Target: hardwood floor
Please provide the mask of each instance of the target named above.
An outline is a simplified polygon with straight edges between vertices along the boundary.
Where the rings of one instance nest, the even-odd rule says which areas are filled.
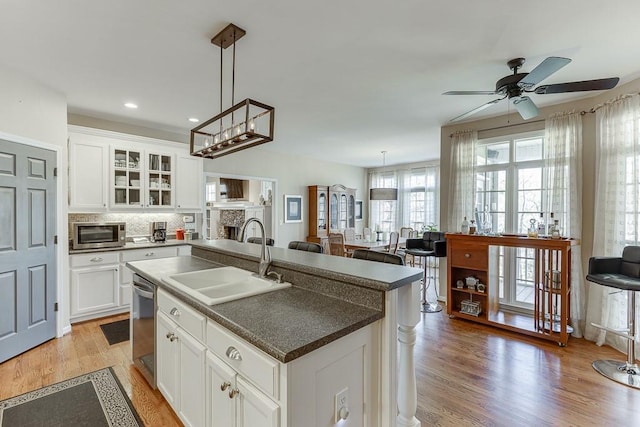
[[[424,426],[562,426],[614,425],[625,426],[639,425],[640,391],[610,381],[593,370],[591,362],[599,358],[623,360],[624,355],[608,347],[598,347],[591,342],[571,338],[567,347],[562,348],[553,343],[516,334],[458,319],[449,319],[445,312],[421,315],[423,320],[417,327],[416,366],[418,381],[418,418]],[[157,390],[151,390],[141,375],[130,364],[130,343],[126,342],[109,346],[99,328],[100,324],[127,318],[126,314],[73,325],[73,333],[48,342],[0,365],[0,400],[108,366],[112,366],[146,426],[178,426],[182,425]]]

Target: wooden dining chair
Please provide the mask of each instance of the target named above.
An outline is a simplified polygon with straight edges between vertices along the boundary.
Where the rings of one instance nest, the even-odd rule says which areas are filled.
[[[329,249],[330,255],[342,256],[346,255],[344,244],[344,237],[342,233],[329,233],[328,239],[329,243]]]
[[[397,254],[398,250],[399,237],[399,233],[397,232],[391,232],[389,238],[389,247],[388,252],[393,254]]]
[[[412,236],[413,228],[411,227],[401,227],[400,232],[400,237],[409,238],[413,237]]]

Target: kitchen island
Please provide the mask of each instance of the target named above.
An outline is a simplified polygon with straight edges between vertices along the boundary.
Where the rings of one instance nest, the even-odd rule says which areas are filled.
[[[415,417],[416,401],[413,347],[419,310],[419,280],[422,270],[271,247],[272,261],[271,270],[280,273],[293,287],[211,306],[206,305],[161,280],[167,275],[222,266],[233,266],[257,272],[260,246],[225,240],[213,241],[192,241],[192,256],[128,263],[128,267],[157,285],[162,298],[184,305],[207,318],[206,340],[214,336],[223,341],[233,338],[248,351],[257,349],[273,363],[264,365],[271,368],[276,362],[281,366],[273,371],[279,379],[274,385],[269,377],[263,391],[280,405],[275,426],[334,425],[334,396],[338,391],[331,382],[340,385],[341,376],[348,377],[352,371],[359,371],[364,378],[349,390],[351,416],[349,425],[416,426],[420,423]],[[314,416],[315,422],[311,421],[304,416]],[[309,377],[301,381],[293,377]],[[330,383],[322,384],[324,376]],[[158,322],[165,317],[160,312]]]

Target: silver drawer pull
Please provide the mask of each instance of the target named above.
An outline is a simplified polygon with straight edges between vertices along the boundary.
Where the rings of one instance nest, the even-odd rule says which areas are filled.
[[[468,253],[465,253],[465,258],[469,258],[472,256]]]
[[[147,257],[153,256],[156,254],[153,252],[149,252],[144,255]]]
[[[229,346],[226,352],[227,357],[233,360],[236,360],[241,361],[242,359],[240,352],[234,347],[233,346]]]
[[[90,259],[91,262],[99,262],[103,261],[103,258],[101,257],[95,257]]]
[[[221,391],[225,391],[227,388],[231,386],[231,383],[225,381],[225,382],[222,383],[220,387]]]
[[[170,332],[169,331],[166,335],[166,338],[170,340],[172,342],[178,339],[178,337],[174,334]]]
[[[238,389],[236,387],[235,389],[231,389],[229,392],[229,398],[232,399],[237,395],[240,393]]]
[[[170,310],[170,315],[177,317],[181,316],[180,315],[180,311],[175,307]]]

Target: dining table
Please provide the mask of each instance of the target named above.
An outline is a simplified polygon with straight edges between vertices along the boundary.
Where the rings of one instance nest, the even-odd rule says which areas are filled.
[[[344,240],[344,246],[346,250],[364,249],[375,250],[388,250],[389,244],[389,240],[370,241],[363,239],[356,239],[352,240]],[[406,238],[400,236],[398,246],[399,248],[404,247],[406,242]]]

